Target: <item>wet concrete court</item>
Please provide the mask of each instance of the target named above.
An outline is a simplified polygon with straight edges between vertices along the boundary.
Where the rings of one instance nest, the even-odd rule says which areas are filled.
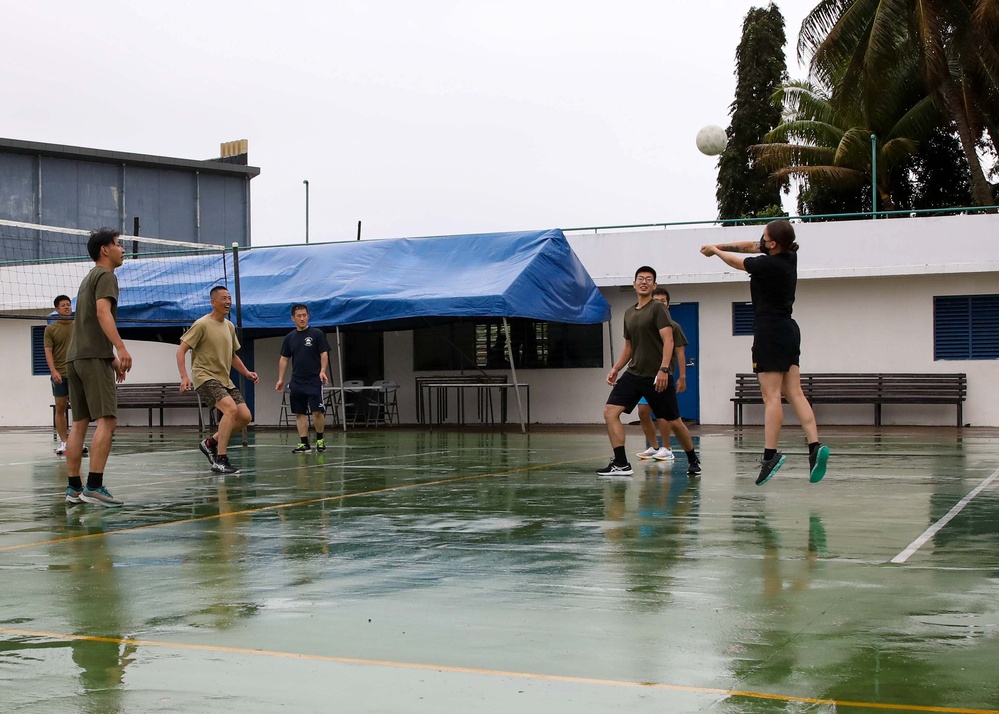
[[[291,455],[288,433],[252,433],[250,447],[229,450],[241,474],[224,478],[211,474],[192,430],[121,430],[116,438],[106,482],[127,504],[120,511],[64,504],[65,469],[47,430],[0,432],[4,487],[0,500],[0,705],[4,712],[668,712],[853,712],[876,711],[999,712],[999,436],[995,430],[825,430],[833,455],[825,482],[808,484],[804,447],[793,449],[783,469],[764,488],[753,485],[762,433],[706,427],[694,430],[705,467],[701,479],[688,480],[682,454],[673,465],[639,464],[633,478],[605,482],[594,475],[610,453],[601,428],[512,434],[384,429],[335,434],[325,455]],[[627,447],[632,454],[644,446],[632,426]]]

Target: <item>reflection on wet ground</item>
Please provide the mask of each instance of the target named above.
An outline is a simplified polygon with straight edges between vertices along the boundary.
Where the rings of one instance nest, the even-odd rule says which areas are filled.
[[[995,431],[841,429],[826,435],[834,453],[824,482],[808,484],[806,451],[789,445],[788,463],[764,488],[753,485],[761,434],[702,426],[694,432],[705,468],[702,477],[689,480],[682,451],[674,462],[641,463],[629,479],[601,480],[593,472],[607,461],[606,436],[593,428],[518,434],[387,429],[337,434],[326,454],[292,455],[288,433],[260,432],[229,454],[242,473],[224,478],[210,473],[192,430],[121,430],[116,438],[105,482],[127,505],[118,511],[63,503],[66,469],[45,430],[0,432],[5,489],[0,494],[0,694],[6,712],[252,712],[341,710],[351,712],[664,712],[999,711],[999,456]],[[919,537],[942,518],[947,522],[919,545]],[[636,429],[628,450],[642,448]],[[903,562],[891,563],[913,543]]]

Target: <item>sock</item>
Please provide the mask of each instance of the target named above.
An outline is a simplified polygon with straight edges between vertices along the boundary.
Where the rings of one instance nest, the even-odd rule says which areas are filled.
[[[619,465],[624,465],[628,463],[627,458],[625,454],[625,449],[624,445],[619,447],[614,447],[614,462]]]
[[[216,447],[218,446],[218,442],[215,438],[210,436],[206,439],[206,443],[211,447]]]
[[[316,437],[317,441],[322,440],[323,440],[324,436],[322,432],[316,432]]]
[[[309,445],[309,439],[308,435],[304,436],[300,436],[300,443],[304,444],[307,448]]]
[[[83,487],[82,478],[81,476],[72,476],[68,478],[68,485],[79,492]]]
[[[777,449],[773,449],[765,448],[763,458],[765,461],[773,458],[777,454]]]
[[[688,459],[688,463],[695,463],[700,461],[697,456],[696,451],[692,449],[693,450],[685,451],[685,453]]]
[[[87,487],[90,490],[95,490],[101,488],[103,485],[103,472],[88,472]]]
[[[817,449],[821,446],[821,442],[817,441],[815,442],[808,443],[809,455],[814,455]]]

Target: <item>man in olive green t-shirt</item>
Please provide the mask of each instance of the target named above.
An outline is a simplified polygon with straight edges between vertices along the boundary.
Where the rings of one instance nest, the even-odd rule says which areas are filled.
[[[96,265],[81,282],[77,299],[75,325],[67,354],[67,369],[73,425],[68,434],[66,459],[69,482],[66,492],[66,501],[72,503],[88,502],[108,507],[120,507],[124,502],[112,496],[103,484],[103,474],[116,425],[117,399],[115,381],[122,382],[132,365],[132,359],[117,330],[116,323],[119,286],[114,271],[123,264],[125,250],[119,243],[119,232],[108,227],[91,232],[88,242],[88,251]],[[82,483],[81,470],[84,438],[90,421],[97,421],[97,427],[91,445],[89,472],[86,484]]]
[[[182,337],[177,353],[177,364],[181,378],[180,391],[187,391],[194,388],[210,408],[215,407],[222,413],[217,432],[200,443],[199,448],[210,460],[212,471],[225,474],[239,473],[237,469],[231,465],[226,454],[228,442],[232,433],[240,431],[250,423],[252,415],[241,394],[229,377],[232,366],[255,384],[259,376],[247,368],[236,353],[240,346],[232,322],[226,319],[231,309],[232,300],[229,292],[224,286],[215,286],[210,292],[212,312],[198,319]],[[193,385],[186,369],[186,354],[192,352]]]
[[[61,442],[55,453],[61,455],[65,454],[68,429],[68,421],[67,414],[69,390],[66,359],[70,340],[73,332],[72,307],[71,299],[66,295],[58,295],[53,302],[58,318],[53,322],[46,326],[43,335],[44,352],[49,371],[55,410],[54,414],[55,428]]]

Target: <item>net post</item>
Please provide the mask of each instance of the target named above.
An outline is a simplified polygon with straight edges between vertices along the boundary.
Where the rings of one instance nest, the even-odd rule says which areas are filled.
[[[241,345],[243,341],[242,326],[241,295],[240,290],[239,265],[239,246],[237,242],[232,242],[233,264],[233,280],[234,294],[236,306],[236,327],[237,339]],[[246,392],[246,378],[241,374],[239,378],[239,387],[242,394]],[[248,447],[247,426],[242,429],[242,447]]]

